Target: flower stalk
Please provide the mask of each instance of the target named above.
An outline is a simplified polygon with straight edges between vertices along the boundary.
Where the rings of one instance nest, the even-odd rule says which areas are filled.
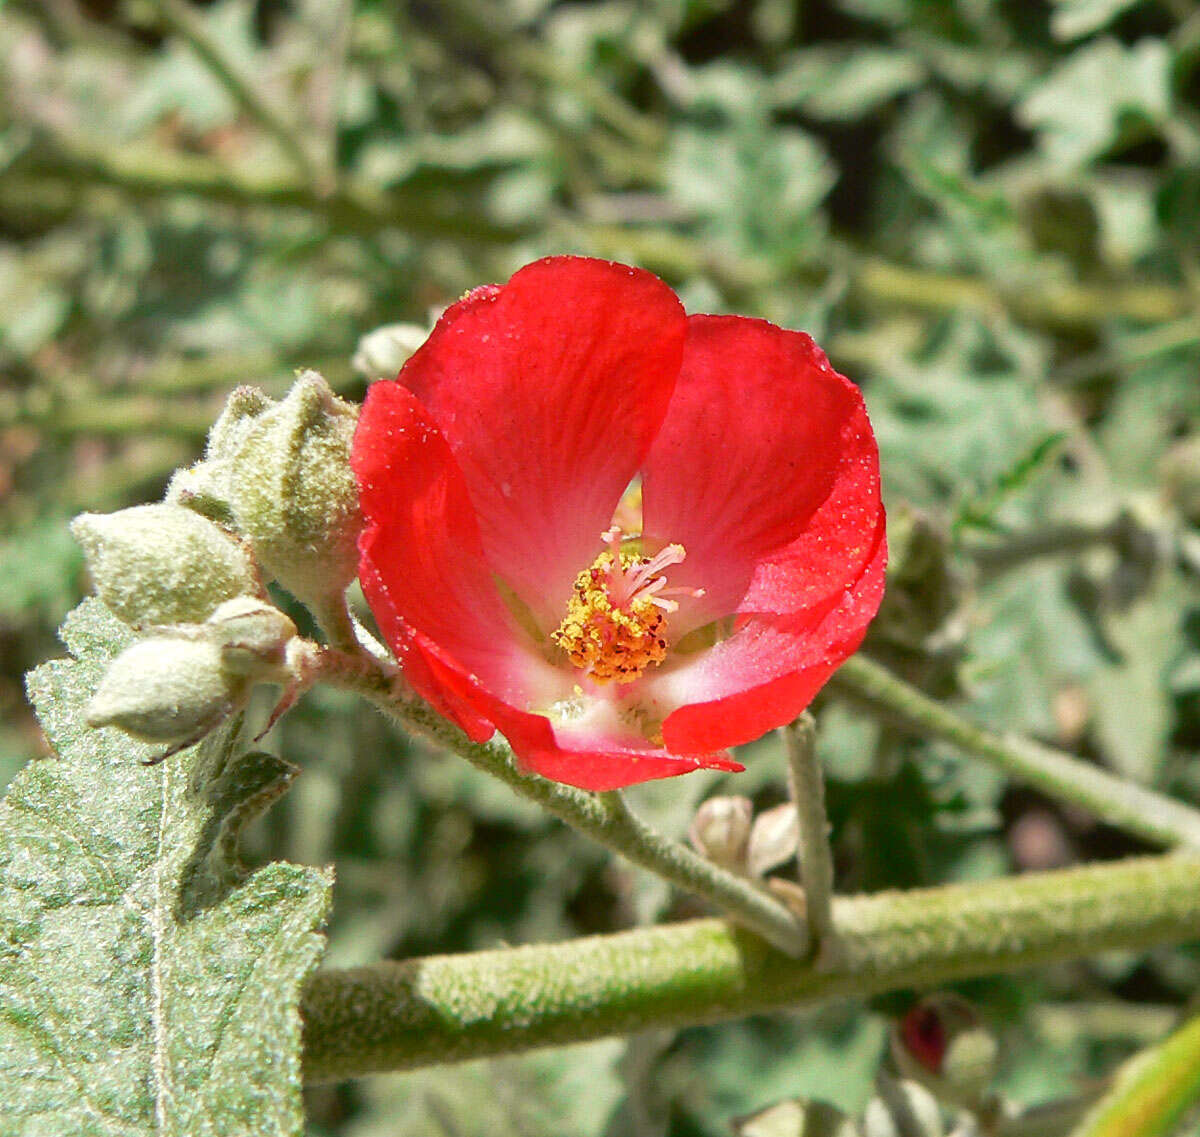
[[[832,679],[830,688],[913,732],[943,739],[986,761],[1012,777],[1056,799],[1079,805],[1107,824],[1158,846],[1200,848],[1200,813],[1189,806],[1121,778],[1063,752],[1011,733],[998,736],[943,706],[859,653],[847,661]]]
[[[395,962],[317,973],[303,1000],[306,1080],[316,1082],[511,1053],[651,1029],[709,1023],[782,1008],[796,1009],[846,997],[860,998],[909,986],[930,986],[1121,949],[1134,950],[1180,942],[1200,935],[1200,861],[1191,855],[1174,854],[975,883],[834,900],[833,913],[844,950],[830,966],[790,957],[720,920],[706,919],[543,945]]]
[[[709,901],[736,922],[748,928],[785,953],[796,957],[804,952],[808,939],[806,930],[786,907],[756,885],[702,858],[687,847],[658,833],[630,811],[619,791],[592,794],[520,770],[510,748],[500,738],[477,744],[421,701],[396,698],[389,687],[371,692],[363,692],[381,708],[408,728],[460,756],[479,769],[501,780],[517,793],[537,803],[571,827],[672,884]]]
[[[511,749],[499,738],[478,744],[409,691],[379,644],[359,624],[352,627],[360,648],[353,653],[313,644],[304,682],[322,682],[358,693],[409,730],[454,753],[542,807],[573,828],[682,889],[704,899],[788,955],[801,955],[807,944],[807,931],[787,908],[755,884],[708,861],[685,846],[662,835],[631,812],[619,791],[595,795],[520,770]]]
[[[789,765],[789,789],[796,809],[799,833],[798,861],[800,882],[804,890],[806,914],[813,948],[822,963],[831,963],[838,951],[838,940],[832,912],[833,878],[833,863],[828,834],[829,824],[826,813],[823,772],[815,748],[816,724],[808,712],[783,729]]]

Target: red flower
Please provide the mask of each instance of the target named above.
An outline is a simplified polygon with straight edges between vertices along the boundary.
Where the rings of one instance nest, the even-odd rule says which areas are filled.
[[[380,627],[416,690],[478,742],[500,729],[526,769],[588,790],[604,790],[701,768],[742,769],[723,751],[794,719],[860,641],[881,600],[886,552],[876,446],[858,389],[836,373],[809,336],[749,318],[685,315],[673,291],[648,272],[598,260],[564,257],[529,264],[504,285],[478,288],[448,310],[396,380],[373,383],[361,414],[352,455],[366,524],[360,543],[362,586]]]

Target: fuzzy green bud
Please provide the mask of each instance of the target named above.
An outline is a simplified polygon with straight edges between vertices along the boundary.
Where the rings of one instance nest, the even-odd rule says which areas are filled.
[[[188,745],[216,727],[245,701],[250,685],[247,679],[230,671],[223,663],[221,650],[216,644],[203,640],[170,637],[153,637],[133,644],[114,659],[87,707],[86,720],[92,727],[115,726],[146,742]]]
[[[748,798],[737,796],[718,796],[706,800],[698,809],[689,828],[688,835],[690,843],[705,858],[725,868],[744,873],[747,844],[751,828],[752,804]]]
[[[189,508],[220,521],[232,521],[230,478],[232,464],[242,443],[258,417],[276,403],[263,390],[249,386],[240,386],[231,392],[220,415],[209,432],[204,458],[194,465],[177,471],[168,486],[166,500]]]
[[[797,812],[794,804],[788,802],[761,813],[755,820],[750,834],[747,852],[747,868],[751,876],[760,876],[782,864],[796,854],[799,840],[799,830]]]
[[[430,330],[415,324],[400,323],[382,326],[360,338],[351,365],[368,379],[395,378],[403,365],[428,338]]]
[[[297,628],[287,615],[265,602],[253,597],[238,597],[219,606],[205,624],[204,631],[219,648],[224,666],[231,671],[265,681],[282,673],[286,665],[288,644],[297,636]]]
[[[165,503],[133,507],[110,514],[83,514],[72,523],[72,532],[83,548],[98,596],[119,618],[132,625],[169,625],[205,620],[223,601],[262,590],[256,569],[244,546],[212,521],[180,506]]]
[[[230,476],[231,503],[236,524],[251,543],[259,562],[279,583],[299,599],[318,608],[345,590],[357,571],[357,537],[362,525],[356,483],[348,460],[357,417],[357,408],[337,398],[320,375],[310,370],[301,375],[283,401],[258,415],[242,440]]]

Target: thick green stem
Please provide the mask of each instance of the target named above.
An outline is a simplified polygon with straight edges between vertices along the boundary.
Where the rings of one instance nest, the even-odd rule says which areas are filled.
[[[912,987],[925,987],[1118,949],[1142,949],[1200,937],[1200,858],[1176,854],[963,885],[834,900],[834,914],[843,950],[829,966],[790,957],[717,919],[699,920],[547,945],[384,963],[316,974],[304,998],[306,1078],[319,1081],[463,1060],[664,1027],[679,1027]]]
[[[1184,804],[1110,774],[1065,753],[1013,734],[997,735],[954,713],[859,653],[846,662],[834,677],[833,688],[912,731],[944,739],[987,761],[1004,772],[1054,798],[1080,805],[1104,822],[1157,845],[1200,848],[1200,813]]]
[[[811,715],[806,713],[783,730],[789,762],[789,787],[797,815],[799,835],[798,861],[805,898],[805,909],[813,943],[821,958],[829,961],[837,952],[837,936],[832,916],[833,862],[829,840],[822,770],[815,749],[815,724]]]

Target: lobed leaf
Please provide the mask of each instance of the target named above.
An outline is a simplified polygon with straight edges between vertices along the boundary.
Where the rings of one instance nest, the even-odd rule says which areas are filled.
[[[287,1135],[301,1133],[298,996],[300,985],[323,949],[318,930],[329,904],[330,872],[275,862],[246,877],[236,860],[236,838],[246,819],[282,793],[294,770],[276,757],[239,753],[232,728],[151,769],[138,763],[151,750],[112,730],[90,730],[83,722],[83,708],[110,658],[131,639],[131,633],[96,600],[87,600],[68,617],[61,634],[75,659],[50,662],[30,674],[27,687],[57,757],[33,763],[15,778],[0,809],[0,1115],[0,1134],[122,1135]]]

